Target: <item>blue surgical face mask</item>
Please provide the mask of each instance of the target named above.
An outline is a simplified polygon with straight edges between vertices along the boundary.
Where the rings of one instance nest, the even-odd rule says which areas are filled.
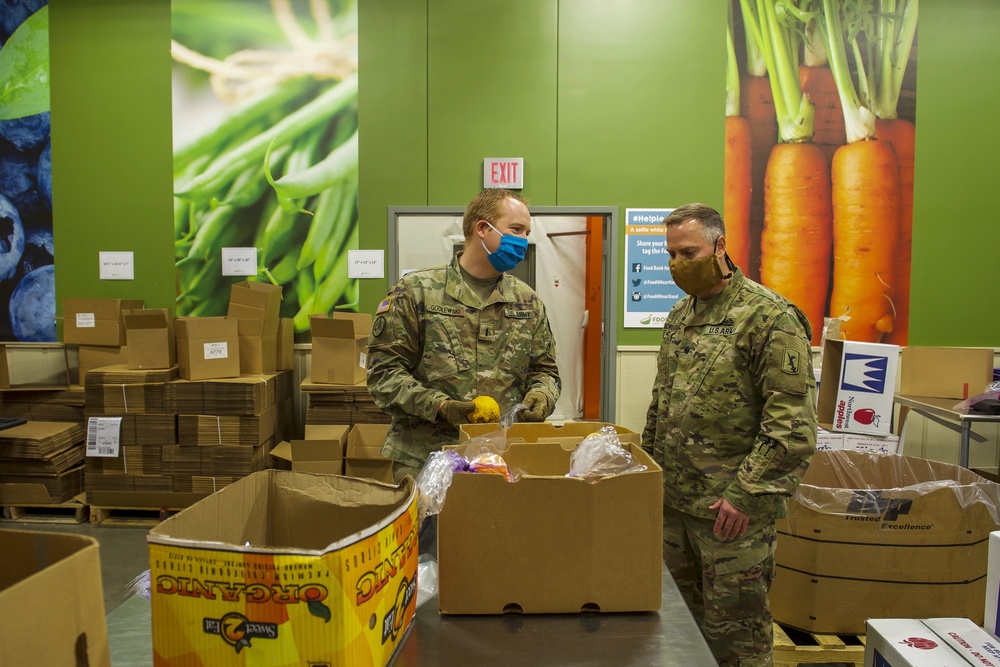
[[[503,234],[487,221],[484,221],[496,232],[501,235],[501,241],[497,249],[493,253],[489,251],[481,238],[481,242],[488,255],[488,260],[495,270],[502,272],[511,271],[524,258],[528,242],[526,238],[509,234]]]

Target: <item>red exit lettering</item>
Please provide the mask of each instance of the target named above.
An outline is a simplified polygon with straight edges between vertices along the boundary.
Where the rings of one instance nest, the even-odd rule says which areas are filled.
[[[498,184],[507,184],[516,183],[518,179],[517,174],[517,168],[518,166],[516,162],[508,163],[494,163],[492,170],[492,182]]]

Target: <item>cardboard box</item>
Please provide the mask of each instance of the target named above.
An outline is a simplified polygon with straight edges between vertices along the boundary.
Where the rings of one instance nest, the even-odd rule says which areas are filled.
[[[993,348],[906,347],[901,351],[900,394],[907,396],[956,399],[956,402],[985,392],[993,377],[994,353]]]
[[[252,281],[243,281],[232,285],[227,315],[231,318],[244,319],[255,319],[264,321],[264,334],[272,336],[277,334],[280,307],[282,296],[282,287],[268,283]]]
[[[276,340],[277,349],[276,354],[276,370],[294,370],[294,324],[292,318],[281,318],[279,322]]]
[[[173,367],[176,363],[174,327],[173,315],[169,309],[144,309],[140,310],[127,310],[123,312],[126,328],[127,352],[127,365],[132,370],[165,369]]]
[[[988,546],[988,561],[984,617],[984,627],[995,637],[1000,637],[1000,531],[990,532]]]
[[[344,474],[344,455],[348,432],[351,427],[344,425],[306,425],[304,439],[282,442],[271,451],[271,455],[290,462],[292,471],[332,474],[340,475]]]
[[[312,357],[311,378],[313,382],[332,384],[355,384],[364,380],[366,376],[366,362],[367,340],[371,327],[372,318],[370,314],[335,313],[329,318],[322,315],[314,315],[310,317],[310,323],[312,335]]]
[[[987,535],[997,529],[1000,516],[1000,486],[960,467],[918,458],[847,451],[818,451],[789,505],[787,517],[777,521],[776,575],[770,594],[772,612],[777,622],[812,632],[861,634],[867,618],[958,616],[981,622],[986,589]]]
[[[65,346],[61,344],[29,343],[7,343],[0,346],[0,389],[64,389],[70,387],[70,377],[68,357]]]
[[[381,451],[389,428],[389,424],[356,424],[351,429],[347,437],[344,475],[351,477],[366,478],[393,484],[392,461],[382,457]]]
[[[900,442],[900,437],[895,435],[881,436],[874,436],[845,433],[836,433],[820,428],[817,434],[817,442],[816,447],[817,451],[845,450],[883,454],[899,454]]]
[[[68,344],[89,345],[118,346],[126,345],[126,333],[122,310],[130,309],[142,309],[144,304],[142,300],[112,299],[95,299],[67,298],[63,301],[63,341]]]
[[[151,565],[153,649],[160,665],[257,663],[271,665],[386,665],[405,638],[415,612],[417,556],[416,491],[411,480],[398,487],[342,477],[269,470],[249,475],[155,526],[148,535]]]
[[[199,380],[236,377],[240,375],[238,320],[230,318],[216,317],[205,317],[201,318],[178,318],[175,323],[175,330],[177,342],[177,356],[180,376],[187,380]]]
[[[110,666],[110,658],[98,544],[95,539],[82,535],[0,529],[0,551],[3,555],[3,566],[0,570],[0,613],[4,621],[0,624],[0,665],[88,665],[92,667]]]
[[[79,345],[78,350],[78,384],[84,385],[87,371],[106,366],[128,364],[128,346],[99,346]]]
[[[865,656],[864,667],[968,667],[968,662],[938,637],[936,633],[919,620],[914,618],[878,618],[867,621]]]
[[[264,320],[248,319],[238,319],[240,374],[262,374],[275,372],[277,363],[277,335],[264,333],[268,330],[268,322]]]
[[[584,438],[578,431],[592,432],[605,425],[597,422],[568,424],[561,428],[551,424],[513,424],[507,435],[524,440],[510,445],[503,455],[508,465],[523,472],[520,479],[512,484],[497,474],[455,473],[438,521],[439,603],[442,614],[499,614],[509,610],[527,613],[553,613],[651,611],[660,610],[662,593],[662,514],[663,484],[661,468],[639,447],[639,435],[617,426],[623,445],[647,471],[612,476],[593,483],[569,476],[571,450]]]
[[[827,430],[889,436],[890,431],[899,352],[899,346],[827,339],[824,346],[818,410],[818,420]]]
[[[930,629],[956,653],[965,659],[971,665],[990,667],[997,667],[1000,663],[1000,644],[988,633],[967,618],[932,618],[923,620],[924,625]]]

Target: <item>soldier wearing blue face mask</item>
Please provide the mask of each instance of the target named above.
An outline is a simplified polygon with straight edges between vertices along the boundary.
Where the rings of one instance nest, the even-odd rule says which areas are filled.
[[[532,221],[524,198],[512,191],[491,188],[478,194],[467,207],[462,221],[466,248],[449,264],[409,273],[395,284],[376,310],[368,343],[367,385],[374,402],[393,417],[382,454],[393,460],[396,481],[408,474],[415,477],[431,452],[458,440],[458,425],[467,422],[476,396],[489,395],[499,403],[502,414],[520,402],[528,407],[517,415],[522,421],[543,421],[552,411],[560,392],[554,341],[542,301],[527,284],[507,273],[524,258]]]

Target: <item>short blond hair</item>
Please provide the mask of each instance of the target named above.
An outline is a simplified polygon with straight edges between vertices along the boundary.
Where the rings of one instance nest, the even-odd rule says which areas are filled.
[[[503,202],[509,198],[514,199],[528,206],[527,200],[517,193],[510,190],[497,188],[490,188],[480,191],[466,207],[463,219],[463,232],[466,239],[470,238],[474,233],[476,225],[479,220],[485,220],[493,224],[503,213]]]

